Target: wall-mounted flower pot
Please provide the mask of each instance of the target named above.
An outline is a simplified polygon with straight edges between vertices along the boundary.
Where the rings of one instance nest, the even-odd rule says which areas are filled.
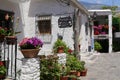
[[[5,35],[0,35],[0,43],[2,43],[4,41]]]
[[[6,42],[8,45],[12,45],[16,43],[17,37],[15,36],[6,36]]]

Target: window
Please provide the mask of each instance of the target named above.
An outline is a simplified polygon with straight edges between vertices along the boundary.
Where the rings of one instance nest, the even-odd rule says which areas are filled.
[[[36,33],[38,36],[39,37],[45,42],[43,43],[50,43],[51,42],[52,34],[51,36],[52,31],[51,20],[51,16],[49,15],[42,15],[44,16],[40,15],[36,17],[36,27],[37,25],[36,29]]]
[[[38,27],[40,34],[51,34],[51,20],[39,20],[38,23]]]
[[[13,28],[13,22],[14,16],[14,12],[7,11],[3,10],[0,10],[0,25],[1,27],[9,29]]]

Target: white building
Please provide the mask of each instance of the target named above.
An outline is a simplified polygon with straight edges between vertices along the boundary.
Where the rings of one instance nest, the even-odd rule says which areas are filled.
[[[63,36],[63,41],[65,41],[68,46],[73,49],[74,42],[73,39],[73,27],[61,28],[58,27],[58,19],[61,17],[65,16],[69,16],[72,18],[73,18],[74,10],[79,9],[78,17],[77,22],[77,28],[75,28],[75,29],[79,35],[79,43],[81,46],[80,48],[81,52],[88,52],[88,47],[91,46],[92,31],[92,27],[89,27],[88,15],[89,15],[88,11],[76,0],[70,0],[69,5],[70,3],[69,7],[67,4],[64,3],[68,3],[67,1],[57,0],[2,0],[4,1],[0,1],[0,10],[4,10],[7,13],[13,12],[14,18],[14,26],[16,26],[15,20],[16,22],[17,17],[21,17],[20,18],[19,26],[17,27],[17,31],[21,31],[23,32],[17,35],[18,39],[18,42],[23,39],[21,38],[27,37],[31,37],[36,36],[40,38],[45,42],[43,48],[42,48],[40,53],[43,54],[44,54],[44,51],[51,51],[54,43],[57,39],[59,34]],[[44,25],[48,27],[39,27]]]

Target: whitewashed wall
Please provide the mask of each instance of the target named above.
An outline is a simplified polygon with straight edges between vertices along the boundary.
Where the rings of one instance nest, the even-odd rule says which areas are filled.
[[[11,2],[7,0],[0,0],[0,9],[5,10],[11,11],[15,12],[15,22],[17,17],[20,17],[20,20],[19,25],[17,31],[22,31],[21,33],[17,35],[18,39],[18,44],[21,39],[22,41],[22,38],[27,37],[31,37],[35,36],[35,15],[38,14],[43,15],[48,14],[52,14],[52,39],[51,44],[44,44],[44,45],[39,54],[50,54],[50,52],[54,43],[57,39],[57,35],[58,33],[61,34],[64,32],[63,37],[63,41],[65,41],[68,46],[73,49],[73,43],[74,45],[73,38],[73,31],[72,27],[70,28],[58,28],[58,18],[63,15],[57,15],[59,14],[68,13],[72,13],[74,8],[63,5],[61,5],[57,2],[55,1],[57,0],[27,0],[24,2],[15,3],[14,4],[14,0],[13,1],[13,2]],[[80,40],[81,48],[81,52],[87,52],[88,50],[88,42],[89,36],[86,35],[85,30],[85,24],[87,21],[87,16],[85,14],[81,14],[80,20],[81,26],[80,24],[81,29],[80,34],[81,42]],[[23,57],[21,53],[18,48],[18,59],[24,58]],[[18,60],[18,64],[19,64],[18,69],[18,71],[21,66],[21,62],[22,61]],[[72,16],[72,14],[66,15],[68,16]],[[16,25],[16,24],[17,23],[13,24]]]
[[[15,19],[17,16],[20,17],[20,22],[19,29],[17,29],[22,31],[22,33],[18,35],[18,43],[22,38],[26,37],[30,37],[35,36],[35,15],[38,14],[43,15],[48,14],[52,14],[52,39],[51,44],[44,44],[43,48],[42,48],[40,53],[43,54],[44,54],[44,51],[51,51],[52,47],[54,43],[57,39],[57,35],[58,33],[63,34],[63,41],[65,41],[69,47],[73,49],[73,38],[72,40],[73,36],[73,31],[72,27],[70,28],[58,28],[58,18],[63,15],[59,15],[59,14],[68,13],[72,13],[74,9],[73,7],[59,4],[60,3],[55,0],[27,0],[24,2],[19,2],[19,6],[17,3],[13,3],[6,0],[2,1],[1,0],[0,7],[1,9],[13,11],[12,10],[15,12]],[[87,22],[87,18],[86,15],[82,14],[81,19],[81,28],[80,37],[82,38],[80,43],[81,45],[81,51],[86,52],[88,47],[88,36],[86,36],[85,29],[85,23]],[[67,16],[72,16],[72,14],[67,14]],[[5,6],[6,5],[8,6]],[[84,45],[85,44],[87,45]]]
[[[72,36],[73,38],[73,31],[71,26],[71,28],[67,28],[63,29],[63,27],[62,29],[58,28],[58,18],[63,15],[58,15],[60,14],[67,13],[65,12],[69,13],[73,12],[73,10],[71,11],[70,7],[66,6],[65,8],[65,6],[61,6],[58,2],[55,1],[57,0],[48,1],[50,0],[42,0],[38,1],[36,0],[32,0],[30,1],[29,1],[21,3],[20,4],[21,7],[19,8],[22,10],[22,14],[24,26],[23,25],[24,29],[24,33],[25,37],[28,37],[35,36],[35,16],[36,14],[43,15],[48,14],[52,14],[52,39],[51,44],[44,44],[43,48],[42,48],[40,53],[43,54],[44,54],[44,51],[51,51],[52,47],[54,43],[57,39],[57,34],[59,33],[63,33],[63,31],[64,29],[63,39],[68,45],[69,46],[72,48],[73,48],[73,41]]]

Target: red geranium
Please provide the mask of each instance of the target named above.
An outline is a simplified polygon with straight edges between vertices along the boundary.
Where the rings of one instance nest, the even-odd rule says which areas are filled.
[[[2,61],[0,61],[0,66],[4,66]]]
[[[2,61],[0,61],[0,74],[5,74],[6,73],[6,69]]]
[[[70,49],[67,51],[71,54],[73,51]]]

